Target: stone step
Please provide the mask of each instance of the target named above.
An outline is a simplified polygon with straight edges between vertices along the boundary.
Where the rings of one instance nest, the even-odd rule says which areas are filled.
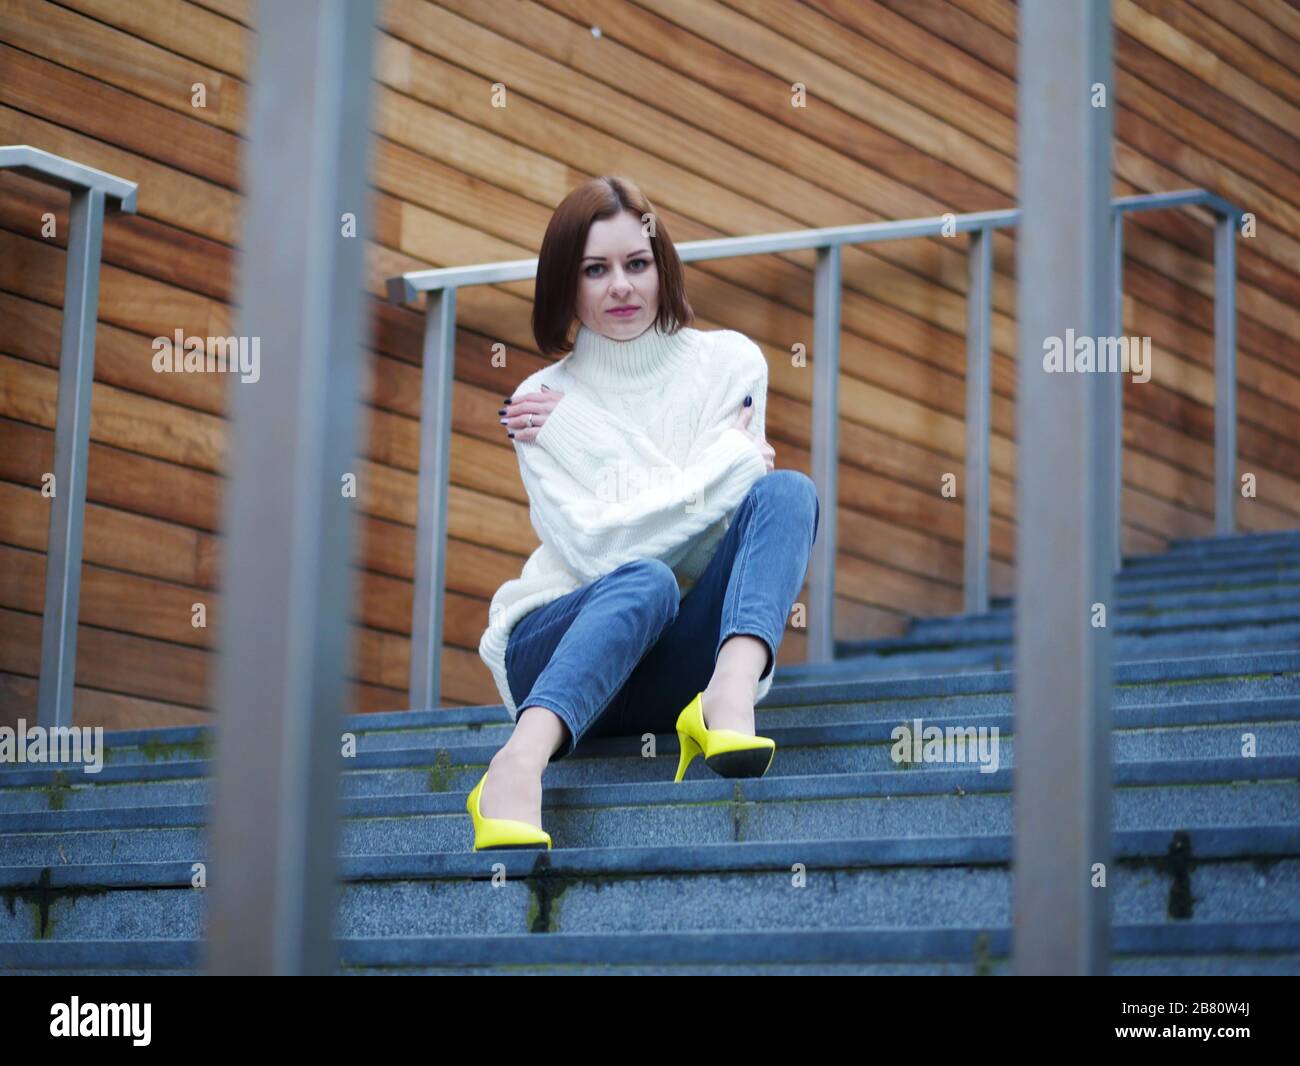
[[[608,934],[567,934],[345,939],[339,942],[339,975],[383,974],[570,975],[890,975],[1011,975],[1011,928],[934,928],[899,930],[855,926],[837,930],[721,931]],[[1111,927],[1113,976],[1300,974],[1300,933],[1293,922],[1249,922],[1125,925]],[[198,973],[202,948],[200,940],[154,940],[140,941],[51,941],[0,945],[0,974],[36,974],[157,975]]]
[[[1239,567],[1216,563],[1203,566],[1188,566],[1185,572],[1167,573],[1154,573],[1119,572],[1114,583],[1113,594],[1117,601],[1155,594],[1165,594],[1179,591],[1222,592],[1273,587],[1294,583],[1300,579],[1300,568],[1288,566],[1280,567],[1265,565],[1243,570]],[[1013,596],[992,596],[989,603],[993,607],[1004,607],[1013,602]]]
[[[1172,686],[1146,685],[1116,688],[1113,703],[1115,725],[1141,724],[1137,716],[1146,715],[1149,722],[1193,724],[1211,721],[1258,721],[1300,717],[1300,677],[1300,673],[1245,680],[1207,681]],[[891,698],[810,705],[788,702],[801,697],[798,692],[781,690],[756,707],[756,732],[796,725],[824,725],[872,720],[899,720],[902,716],[947,718],[1013,712],[1014,698],[1011,692],[935,697],[916,697],[903,701]],[[426,747],[434,750],[486,743],[504,744],[514,725],[503,709],[490,720],[449,710],[433,719],[437,724],[350,729],[358,752]],[[201,760],[211,754],[207,727],[188,727],[175,733],[184,739],[166,745],[144,731],[104,734],[104,764],[116,767]],[[0,771],[0,787],[5,783],[4,771]],[[19,763],[6,769],[20,769]]]
[[[1120,619],[1152,619],[1170,617],[1184,619],[1193,611],[1216,611],[1220,607],[1266,607],[1276,605],[1285,608],[1300,608],[1300,584],[1290,585],[1270,585],[1265,588],[1237,590],[1215,593],[1174,591],[1170,593],[1129,597],[1118,602],[1118,612],[1111,613]],[[944,633],[951,630],[960,636],[972,625],[984,625],[996,621],[1010,625],[1014,618],[1014,606],[1008,606],[966,615],[946,615],[942,617],[919,617],[913,620],[905,636],[910,637],[919,634]]]
[[[1249,533],[1239,533],[1228,536],[1212,536],[1192,538],[1176,538],[1170,541],[1165,552],[1130,557],[1139,559],[1173,555],[1220,554],[1233,555],[1257,551],[1268,551],[1291,546],[1300,546],[1300,530],[1291,529],[1274,531]]]
[[[1283,551],[1189,556],[1161,556],[1128,563],[1115,574],[1118,584],[1126,586],[1134,583],[1186,576],[1232,583],[1248,578],[1262,577],[1277,580],[1280,574],[1300,568],[1300,548],[1291,548]]]
[[[793,691],[819,693],[833,690],[835,686],[875,685],[863,692],[891,692],[900,698],[916,695],[961,694],[977,691],[1013,691],[1014,675],[1007,667],[950,673],[937,668],[904,677],[883,676],[864,669],[860,658],[840,658],[827,663],[793,664],[780,669],[781,679],[772,686],[789,686]],[[1199,679],[1235,677],[1247,678],[1300,672],[1300,650],[1288,648],[1246,652],[1232,650],[1154,659],[1113,659],[1112,677],[1116,686],[1162,682],[1176,683]],[[779,699],[789,703],[790,697],[782,695]],[[775,699],[770,692],[767,703]]]
[[[613,785],[550,790],[544,796],[542,823],[557,847],[617,847],[643,843],[777,841],[800,837],[828,838],[1005,833],[1013,832],[1012,775],[1007,769],[993,774],[974,772],[900,775],[921,781],[923,790],[896,774],[843,774],[817,779],[783,778],[753,782],[714,781],[628,787]],[[25,815],[28,825],[0,827],[0,857],[5,867],[201,860],[208,854],[208,806],[191,806]],[[1223,769],[1225,780],[1156,785],[1116,785],[1111,824],[1117,828],[1176,829],[1186,824],[1247,825],[1260,821],[1300,823],[1300,756],[1267,759],[1271,766],[1251,766],[1251,778],[1241,779],[1242,768],[1227,760],[1201,760]],[[355,806],[374,808],[343,815],[340,855],[422,854],[472,849],[473,833],[462,795],[458,793],[353,801]],[[924,780],[942,776],[944,792]]]
[[[778,669],[782,676],[756,709],[758,723],[798,724],[789,720],[803,715],[808,724],[840,720],[855,707],[865,712],[874,705],[884,717],[897,713],[891,704],[911,714],[968,713],[1011,713],[1015,675],[1006,670],[905,678],[854,677],[852,661]],[[1300,650],[1119,663],[1114,667],[1114,705],[1174,703],[1188,701],[1237,701],[1255,696],[1273,698],[1294,695],[1300,687]],[[356,735],[359,751],[430,744],[437,747],[459,746],[467,741],[500,745],[514,725],[503,705],[388,712],[345,716],[343,729]],[[190,726],[103,733],[107,765],[203,762],[211,752],[210,727]],[[24,764],[0,764],[0,796],[9,779],[6,773],[30,769]]]
[[[714,930],[843,929],[867,920],[877,926],[908,930],[938,925],[996,927],[1011,922],[1011,835],[982,835],[763,842],[343,857],[335,935],[344,938],[546,933],[676,932]],[[1115,831],[1107,881],[1114,924],[1187,924],[1252,920],[1300,924],[1300,829],[1293,823]],[[197,938],[204,936],[204,890],[191,887],[195,869],[190,861],[0,868],[0,941]]]
[[[1011,670],[1014,666],[1014,641],[1005,640],[970,646],[953,645],[951,649],[916,650],[905,648],[875,655],[872,642],[836,642],[836,661],[818,665],[817,677],[828,678],[908,677]],[[1147,661],[1180,658],[1200,659],[1217,656],[1290,651],[1300,646],[1300,623],[1285,622],[1275,625],[1244,624],[1220,630],[1201,629],[1183,632],[1143,634],[1119,634],[1112,644],[1112,661],[1116,666]],[[806,676],[797,665],[785,673],[793,681]]]
[[[208,762],[180,762],[167,764],[107,766],[99,774],[74,774],[64,781],[50,781],[60,771],[10,771],[0,795],[0,814],[58,809],[207,802]],[[896,727],[911,720],[901,716],[899,720],[785,727],[767,730],[778,747],[771,775],[792,776],[882,771],[929,772],[943,765],[924,761],[905,771],[892,760]],[[341,774],[341,796],[350,797],[470,790],[498,747],[491,743],[439,749],[417,748],[382,750],[359,754]],[[1243,734],[1252,734],[1256,755],[1288,755],[1300,752],[1300,721],[1120,727],[1112,735],[1112,759],[1122,763],[1150,759],[1203,758],[1243,758]],[[657,736],[654,757],[644,754],[642,741],[634,736],[587,739],[571,757],[552,764],[546,772],[546,787],[591,784],[672,781],[679,755],[675,735]],[[997,714],[965,718],[960,728],[986,729],[983,749],[973,747],[965,756],[966,762],[1015,766],[1014,716]],[[687,771],[686,780],[708,779],[715,775],[698,757]]]

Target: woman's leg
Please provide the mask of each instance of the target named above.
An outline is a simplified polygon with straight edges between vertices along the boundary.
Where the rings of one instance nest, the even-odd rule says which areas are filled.
[[[734,634],[722,643],[715,668],[704,693],[705,723],[708,728],[724,728],[751,735],[755,734],[754,707],[759,679],[765,674],[769,655],[767,644],[761,639],[745,634]]]
[[[512,630],[506,654],[507,677],[519,712],[510,740],[493,756],[480,800],[484,816],[513,818],[540,826],[542,774],[550,762],[569,755],[582,736],[618,696],[632,670],[677,615],[680,594],[673,572],[658,560],[634,560],[527,615]]]
[[[802,587],[819,523],[820,507],[813,481],[799,471],[777,470],[757,481],[737,510],[709,565],[682,600],[676,618],[631,675],[617,703],[588,734],[598,736],[672,732],[679,712],[703,689],[706,726],[754,734],[753,708],[758,682],[772,671],[790,610]]]

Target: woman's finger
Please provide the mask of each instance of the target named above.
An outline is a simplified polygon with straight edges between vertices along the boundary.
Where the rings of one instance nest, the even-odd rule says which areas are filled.
[[[553,406],[566,394],[558,390],[547,389],[547,391],[523,393],[506,398],[506,403],[518,403],[526,401],[547,403]]]
[[[528,416],[532,414],[534,426],[540,425],[542,420],[557,405],[541,401],[523,401],[509,404],[497,412],[500,424],[510,430],[516,430],[527,427]]]
[[[535,440],[545,423],[545,416],[535,416],[531,427],[527,425],[527,415],[521,419],[513,420],[511,424],[503,427],[507,430],[511,439],[523,442],[530,442]]]
[[[544,414],[538,404],[514,404],[502,410],[506,413],[499,413],[499,421],[503,429],[516,434],[529,428],[528,423],[529,417],[532,417],[533,427],[539,427],[544,419]]]
[[[525,415],[530,412],[537,413],[548,411],[555,405],[543,401],[527,400],[508,402],[499,412],[500,416],[513,418],[519,415]]]
[[[533,426],[515,430],[513,432],[513,439],[519,441],[526,443],[535,441],[540,432],[545,420],[542,417],[534,420]]]
[[[561,391],[548,389],[544,392],[527,392],[506,400],[506,404],[498,413],[500,423],[512,439],[527,442],[534,441],[549,414],[566,395]],[[529,426],[530,415],[533,422]]]

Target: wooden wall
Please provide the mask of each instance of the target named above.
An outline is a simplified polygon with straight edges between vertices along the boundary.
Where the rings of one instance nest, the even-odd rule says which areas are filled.
[[[536,0],[385,0],[376,39],[368,274],[372,328],[364,401],[370,426],[360,474],[353,708],[366,711],[404,707],[416,499],[420,315],[384,303],[384,278],[407,269],[534,256],[552,209],[580,179],[609,172],[634,176],[682,240],[1007,207],[1016,199],[1015,6],[1010,0]],[[251,0],[0,0],[0,143],[27,143],[139,182],[138,216],[110,218],[104,236],[78,652],[76,722],[117,727],[208,720],[220,613],[221,517],[228,382],[217,375],[153,373],[152,337],[233,334],[243,146],[254,32]],[[1207,186],[1257,215],[1258,235],[1239,241],[1239,470],[1258,476],[1258,499],[1238,501],[1238,524],[1247,531],[1296,527],[1300,515],[1300,8],[1283,0],[1115,0],[1115,194]],[[965,253],[960,237],[845,249],[837,627],[843,637],[897,633],[910,615],[960,611],[962,503],[939,495],[942,473],[963,469]],[[52,464],[67,196],[6,173],[0,176],[0,723],[34,713],[48,516],[39,478]],[[1176,213],[1135,217],[1127,226],[1125,331],[1153,338],[1153,380],[1125,386],[1124,550],[1133,554],[1213,531],[1213,375],[1211,234],[1205,220]],[[530,283],[460,292],[443,669],[445,704],[497,702],[477,649],[491,595],[536,545],[513,452],[495,419],[500,397],[541,364],[529,336]],[[769,434],[780,466],[809,471],[811,368],[792,366],[791,347],[811,343],[812,254],[695,264],[687,273],[700,328],[739,328],[765,348],[770,366]],[[1015,307],[1013,237],[995,239],[992,572],[995,594],[1012,591]],[[803,658],[803,632],[788,629],[780,661]],[[508,346],[508,368],[491,367],[491,345]],[[208,628],[191,626],[193,603],[207,604]],[[58,216],[57,237],[41,236],[44,211]],[[807,107],[792,107],[792,84],[806,86]],[[192,84],[206,86],[206,108],[192,106]],[[506,85],[507,106],[493,107],[493,83]]]

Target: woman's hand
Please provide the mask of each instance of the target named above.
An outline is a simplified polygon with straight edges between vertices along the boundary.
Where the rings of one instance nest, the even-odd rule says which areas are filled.
[[[531,442],[535,440],[550,413],[565,395],[562,391],[547,388],[544,392],[528,393],[508,400],[507,405],[499,413],[501,423],[514,439],[523,442]],[[531,428],[528,421],[531,416]]]
[[[774,469],[775,453],[773,448],[761,437],[755,437],[750,433],[748,428],[753,416],[754,408],[752,404],[746,406],[742,405],[741,412],[733,423],[734,427],[739,429],[747,435],[763,457],[767,468],[766,473],[772,473]]]

